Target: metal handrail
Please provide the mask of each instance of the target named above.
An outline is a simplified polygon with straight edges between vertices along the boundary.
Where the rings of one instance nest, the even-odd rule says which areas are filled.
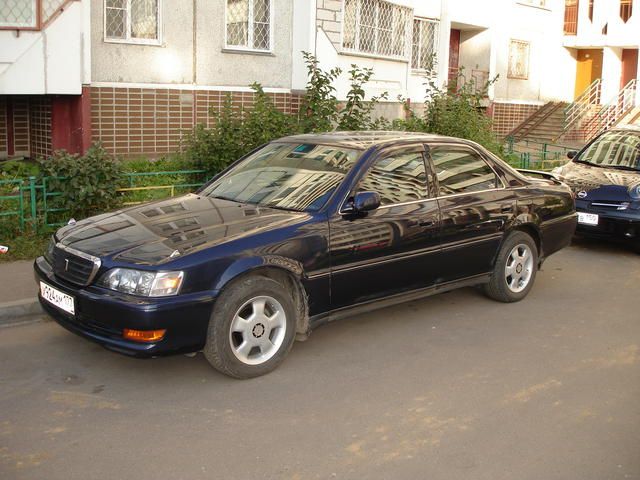
[[[585,131],[585,135],[586,139],[593,138],[601,132],[613,126],[630,110],[635,106],[635,101],[637,89],[637,79],[632,79],[616,94],[586,126]]]
[[[587,89],[570,104],[565,109],[565,124],[564,129],[565,131],[579,120],[584,117],[587,113],[591,111],[592,107],[600,103],[601,89],[601,79],[595,79],[587,88]]]

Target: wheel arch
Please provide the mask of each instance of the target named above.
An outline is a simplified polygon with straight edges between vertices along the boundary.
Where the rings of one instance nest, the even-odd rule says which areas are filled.
[[[248,276],[263,276],[274,280],[283,285],[284,289],[293,293],[293,299],[297,310],[296,333],[299,338],[305,338],[309,333],[309,318],[308,295],[302,283],[303,269],[300,263],[291,259],[274,255],[260,257],[253,257],[241,259],[231,264],[218,279],[215,289],[220,293]]]

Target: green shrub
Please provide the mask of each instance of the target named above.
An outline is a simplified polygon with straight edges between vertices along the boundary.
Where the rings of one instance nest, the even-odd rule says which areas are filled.
[[[333,85],[343,71],[339,68],[334,68],[328,71],[322,70],[316,57],[307,52],[302,52],[306,63],[308,75],[308,82],[306,88],[306,93],[301,108],[301,130],[306,133],[323,132],[334,130],[334,126],[338,121],[338,117],[339,103],[335,95],[335,89]]]
[[[382,120],[376,121],[372,119],[372,113],[379,101],[387,98],[386,92],[378,97],[374,96],[369,101],[365,101],[365,94],[364,85],[369,82],[373,74],[373,68],[361,68],[353,63],[349,72],[350,78],[350,89],[347,95],[347,100],[344,108],[339,114],[337,129],[345,131],[364,130],[375,128],[380,128]]]
[[[12,180],[26,178],[30,176],[39,176],[40,170],[38,163],[25,160],[7,160],[9,161],[0,162],[0,180]]]
[[[221,111],[214,114],[216,122],[210,130],[203,125],[198,125],[187,137],[185,141],[186,147],[185,154],[188,161],[197,168],[204,169],[211,174],[217,173],[242,156],[263,144],[275,139],[299,132],[299,127],[296,117],[282,112],[277,109],[268,95],[259,84],[255,83],[251,87],[254,92],[254,104],[252,109],[237,109],[233,106],[231,96],[228,96]]]
[[[57,151],[50,159],[39,161],[43,174],[54,178],[50,182],[50,191],[60,191],[61,195],[58,200],[58,204],[61,208],[65,208],[70,216],[81,218],[95,213],[107,211],[117,206],[119,202],[119,196],[117,190],[120,186],[122,169],[121,164],[104,150],[100,145],[96,144],[90,147],[86,154],[82,156],[70,154],[64,151]]]

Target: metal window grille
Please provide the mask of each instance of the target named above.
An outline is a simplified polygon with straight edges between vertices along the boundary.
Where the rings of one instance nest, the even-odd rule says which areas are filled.
[[[49,19],[53,15],[54,15],[59,8],[62,7],[66,0],[42,0],[42,11],[43,19]]]
[[[159,40],[159,0],[105,0],[105,38],[112,40],[119,40],[145,43],[143,42],[154,41]]]
[[[620,0],[620,16],[622,20],[626,23],[630,18],[632,15],[633,4],[633,0]]]
[[[565,0],[564,25],[564,35],[577,35],[578,13],[578,0]]]
[[[37,4],[36,0],[3,0],[0,4],[0,26],[5,27],[28,28],[35,28],[37,25]]]
[[[227,47],[250,49],[250,50],[271,51],[271,28],[272,0],[227,0],[226,19],[226,43]]]
[[[519,40],[511,40],[510,44],[509,53],[508,74],[508,78],[521,79],[528,79],[529,67],[529,56],[530,42]]]
[[[437,66],[438,38],[439,38],[439,21],[419,18],[414,18],[413,25],[412,60],[411,65],[414,70],[420,70],[432,74],[434,73]]]
[[[345,5],[343,27],[343,41],[342,46],[344,51],[377,55],[396,58],[409,59],[410,55],[408,47],[410,43],[412,9],[389,3],[383,0],[345,0]]]

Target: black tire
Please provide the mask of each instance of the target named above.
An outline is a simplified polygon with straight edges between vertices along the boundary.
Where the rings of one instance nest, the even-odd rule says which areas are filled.
[[[204,355],[212,366],[221,373],[239,379],[247,379],[267,374],[279,366],[292,347],[296,333],[296,310],[294,302],[283,286],[275,280],[259,275],[251,275],[240,279],[225,288],[216,301],[209,323],[206,344],[204,348]],[[246,364],[234,352],[232,345],[231,330],[234,319],[240,308],[252,299],[261,296],[267,296],[276,300],[284,310],[285,318],[284,337],[275,354],[263,363],[257,364]]]
[[[488,297],[501,302],[510,303],[519,301],[526,297],[533,286],[538,268],[538,252],[536,243],[531,236],[524,232],[516,231],[509,234],[503,243],[499,252],[490,281],[483,286],[484,292]],[[507,269],[509,260],[512,252],[518,246],[527,246],[532,256],[531,260],[532,266],[528,280],[525,286],[519,291],[515,291],[509,286],[507,278]]]

